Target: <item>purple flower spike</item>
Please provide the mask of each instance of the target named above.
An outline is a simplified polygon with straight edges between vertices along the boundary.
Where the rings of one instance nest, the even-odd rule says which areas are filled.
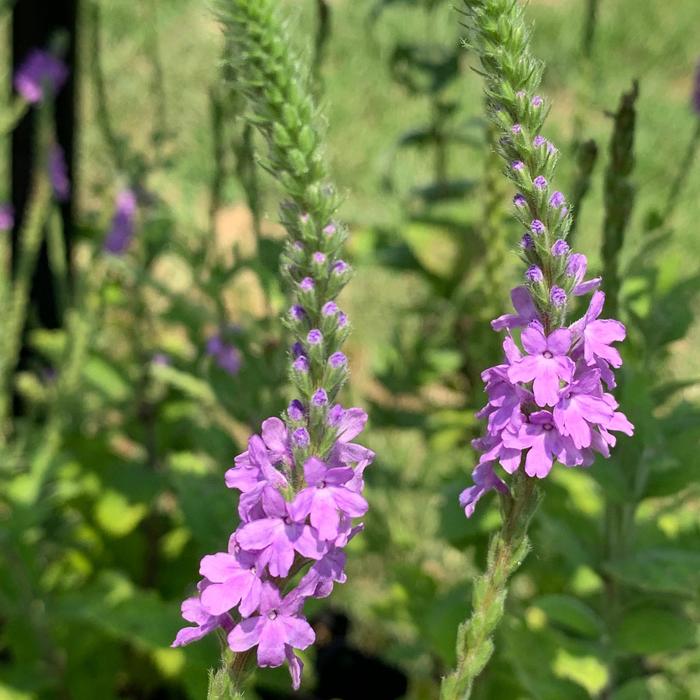
[[[566,201],[564,194],[556,190],[551,196],[549,200],[549,204],[552,208],[557,209],[564,205]]]
[[[329,358],[328,362],[333,369],[337,369],[347,365],[347,358],[344,353],[340,352],[334,352]]]
[[[553,256],[557,257],[561,257],[569,253],[570,247],[566,241],[562,239],[558,239],[551,247],[551,252]]]
[[[531,265],[526,272],[526,278],[531,282],[537,284],[544,282],[544,276],[542,271],[540,267],[536,265]]]
[[[546,178],[542,176],[539,176],[534,179],[533,184],[536,188],[540,190],[544,190],[548,185]]]
[[[513,203],[516,207],[521,208],[525,207],[527,203],[526,199],[521,193],[517,193],[513,198]]]
[[[521,161],[514,161],[511,165],[512,169],[517,172],[522,172],[525,168],[525,164]]]
[[[115,255],[121,255],[128,249],[134,234],[134,221],[137,205],[137,199],[135,193],[130,189],[124,189],[117,196],[115,213],[112,220],[110,229],[105,239],[103,248],[105,252]]]
[[[59,145],[56,144],[51,147],[49,154],[48,165],[49,176],[56,200],[60,202],[66,202],[70,194],[70,181],[68,177],[67,167],[63,150]]]
[[[323,335],[320,330],[316,329],[311,329],[307,335],[307,342],[312,345],[319,345],[323,340]]]
[[[14,225],[14,210],[11,204],[2,204],[0,207],[0,232],[8,231],[12,229]]]
[[[547,141],[544,136],[538,135],[533,139],[533,146],[537,148],[538,148],[544,145]]]
[[[553,286],[550,291],[550,300],[553,305],[557,308],[561,308],[566,305],[567,301],[567,296],[565,290],[558,286]]]
[[[542,235],[545,231],[545,227],[543,223],[537,219],[533,219],[530,225],[530,228],[533,234],[538,235]]]
[[[312,291],[315,287],[315,283],[312,277],[304,277],[299,284],[300,289],[304,291]]]
[[[17,70],[14,80],[15,89],[24,99],[33,104],[40,102],[44,97],[44,88],[48,89],[51,95],[55,95],[62,87],[68,76],[68,67],[58,58],[49,52],[42,50],[32,50]]]

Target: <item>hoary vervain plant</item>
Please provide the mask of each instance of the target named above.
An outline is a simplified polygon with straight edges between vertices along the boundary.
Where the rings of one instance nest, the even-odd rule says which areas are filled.
[[[623,364],[619,353],[611,344],[625,338],[625,327],[617,320],[600,319],[605,296],[599,289],[601,278],[585,280],[587,261],[584,255],[572,252],[566,239],[571,223],[571,212],[565,196],[552,185],[559,151],[542,133],[548,105],[537,92],[544,66],[530,52],[530,35],[521,4],[514,0],[464,0],[469,44],[479,56],[490,118],[499,132],[496,149],[505,163],[504,175],[518,188],[513,201],[516,217],[525,230],[518,252],[526,268],[524,284],[513,289],[511,295],[516,313],[503,315],[492,322],[493,329],[508,331],[504,343],[504,362],[482,373],[489,402],[478,415],[488,421],[486,435],[473,443],[482,456],[473,474],[474,486],[464,491],[459,500],[469,517],[482,495],[495,489],[500,495],[503,526],[490,542],[486,573],[474,582],[472,616],[458,628],[456,669],[442,681],[442,700],[469,698],[474,683],[494,651],[492,636],[503,616],[509,579],[530,550],[526,531],[537,507],[539,492],[535,480],[547,477],[555,461],[569,467],[591,465],[596,452],[608,457],[616,439],[610,431],[634,432],[609,390],[615,386],[613,370]],[[594,292],[585,316],[571,324],[567,318],[574,298]],[[496,474],[499,465],[511,476],[509,485]]]
[[[365,514],[368,505],[362,496],[363,472],[373,459],[373,452],[350,442],[363,428],[367,416],[360,408],[345,409],[334,401],[348,376],[347,359],[340,349],[349,331],[347,318],[334,301],[352,274],[349,265],[339,257],[347,232],[334,216],[340,201],[328,181],[307,70],[289,52],[290,43],[272,0],[220,0],[217,6],[228,45],[237,88],[247,99],[250,119],[268,143],[269,155],[264,167],[278,179],[288,197],[281,207],[281,219],[289,235],[281,266],[292,304],[284,320],[294,340],[289,357],[290,379],[297,392],[281,420],[274,416],[262,422],[261,434],[250,437],[247,451],[236,457],[235,466],[226,473],[226,486],[239,490],[240,525],[231,536],[227,550],[202,558],[198,594],[183,603],[183,617],[196,625],[179,631],[174,646],[188,644],[219,628],[226,633],[229,649],[237,654],[230,663],[228,681],[221,672],[212,677],[210,696],[241,695],[244,677],[252,664],[256,646],[258,666],[281,666],[287,659],[295,688],[300,684],[302,663],[295,651],[312,645],[315,634],[301,612],[306,598],[329,596],[335,582],[345,581],[343,548],[358,531],[351,519]]]

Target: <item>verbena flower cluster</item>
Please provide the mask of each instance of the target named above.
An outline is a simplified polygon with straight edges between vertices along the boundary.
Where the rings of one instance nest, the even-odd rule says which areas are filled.
[[[545,478],[556,462],[568,467],[590,466],[596,452],[608,458],[616,440],[614,431],[632,435],[633,428],[609,390],[615,387],[614,372],[623,362],[614,344],[625,339],[625,326],[615,319],[601,319],[605,295],[599,288],[602,278],[586,279],[587,259],[583,254],[572,252],[565,239],[570,225],[570,211],[564,194],[549,187],[558,154],[552,143],[538,133],[543,121],[544,99],[521,91],[514,93],[508,107],[495,112],[504,133],[498,149],[508,164],[507,175],[520,189],[513,199],[516,216],[526,230],[520,242],[520,255],[526,266],[525,283],[512,289],[511,298],[516,313],[503,315],[492,322],[494,330],[508,332],[503,344],[504,362],[482,372],[488,403],[476,416],[487,420],[486,434],[472,443],[481,455],[472,475],[475,484],[460,494],[460,503],[469,518],[480,498],[490,490],[509,491],[505,482],[496,474],[497,465],[510,475],[522,468],[529,477]],[[580,319],[569,325],[565,319],[572,299],[593,293],[587,311]],[[520,115],[521,119],[512,124],[513,115]]]
[[[310,216],[300,216],[298,232],[306,232],[306,239],[290,241],[283,265],[285,274],[294,286],[294,301],[285,320],[297,338],[290,355],[291,377],[301,394],[288,405],[284,421],[273,416],[262,423],[261,434],[250,437],[247,450],[235,458],[235,466],[224,475],[228,487],[240,491],[238,510],[241,522],[229,541],[227,550],[203,557],[197,595],[182,603],[183,618],[195,624],[180,631],[173,645],[179,646],[199,639],[216,628],[225,630],[231,650],[242,653],[256,646],[259,666],[279,666],[287,659],[295,689],[300,683],[302,663],[293,650],[307,648],[314,640],[314,632],[302,614],[305,599],[328,597],[335,583],[345,582],[343,549],[360,528],[352,519],[365,515],[368,505],[362,494],[364,471],[375,455],[352,441],[362,430],[368,416],[359,408],[346,409],[331,400],[347,376],[347,358],[338,348],[348,332],[348,320],[333,299],[349,276],[349,266],[335,255],[345,235],[332,223],[323,228],[318,242]]]

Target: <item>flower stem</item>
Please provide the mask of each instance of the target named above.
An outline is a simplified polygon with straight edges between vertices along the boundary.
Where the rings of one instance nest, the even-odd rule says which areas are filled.
[[[529,524],[540,502],[541,498],[534,479],[527,477],[522,471],[518,471],[513,483],[512,494],[502,496],[503,522],[501,529],[492,539],[489,546],[487,568],[484,574],[475,581],[472,598],[473,610],[469,619],[460,625],[457,637],[457,668],[442,680],[440,700],[467,700],[471,695],[474,682],[488,662],[494,650],[493,635],[503,617],[509,579],[520,566],[529,552],[530,544],[527,535]]]

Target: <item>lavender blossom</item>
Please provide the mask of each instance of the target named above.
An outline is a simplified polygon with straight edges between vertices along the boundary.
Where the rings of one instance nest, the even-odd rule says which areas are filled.
[[[135,193],[130,189],[124,189],[117,196],[115,212],[112,220],[110,229],[104,241],[104,248],[105,252],[115,255],[122,255],[128,248],[133,237],[135,223],[134,219],[137,205],[137,199]]]
[[[0,232],[8,231],[12,229],[14,225],[14,210],[11,204],[0,204]]]
[[[213,335],[207,340],[206,349],[207,354],[212,357],[220,368],[227,373],[233,376],[237,375],[241,368],[242,362],[242,355],[239,349],[232,345],[225,342],[219,333]]]
[[[14,79],[14,86],[18,93],[28,102],[34,104],[40,102],[45,96],[45,88],[52,96],[58,93],[68,77],[68,68],[58,57],[45,50],[34,49],[27,56],[16,72]]]

